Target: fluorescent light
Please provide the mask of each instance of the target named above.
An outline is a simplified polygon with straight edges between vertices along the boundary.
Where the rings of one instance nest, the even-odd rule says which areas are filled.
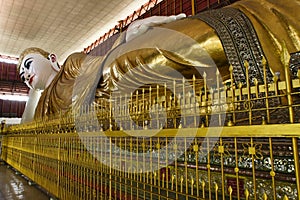
[[[23,94],[23,96],[19,95],[10,95],[4,94],[6,95],[0,94],[0,99],[4,100],[17,101],[28,101],[29,96],[28,98],[28,96],[24,96]]]
[[[11,59],[0,57],[0,62],[2,62],[14,64],[18,64],[18,60]]]
[[[21,118],[0,118],[0,122],[2,122],[4,119],[7,126],[8,125],[20,124],[21,120]]]

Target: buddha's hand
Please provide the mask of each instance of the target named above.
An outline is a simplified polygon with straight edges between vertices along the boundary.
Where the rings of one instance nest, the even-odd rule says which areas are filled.
[[[132,22],[129,26],[126,33],[126,42],[127,42],[144,33],[151,27],[162,24],[169,23],[173,21],[181,19],[186,17],[186,14],[182,13],[181,14],[169,16],[153,16],[143,19]]]

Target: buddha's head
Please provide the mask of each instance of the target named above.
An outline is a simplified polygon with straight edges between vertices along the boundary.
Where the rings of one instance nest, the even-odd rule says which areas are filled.
[[[55,54],[49,53],[39,48],[33,47],[24,50],[21,54],[19,58],[18,68],[20,77],[31,89],[44,90],[51,82],[60,69],[60,67],[57,62],[57,58]]]

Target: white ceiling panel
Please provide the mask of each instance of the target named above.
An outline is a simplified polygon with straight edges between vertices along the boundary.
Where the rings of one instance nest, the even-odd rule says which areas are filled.
[[[57,54],[60,62],[63,62],[67,56],[76,51],[81,51],[92,43],[116,25],[117,25],[119,20],[124,19],[150,0],[0,0],[0,54],[3,55],[18,57],[23,50],[29,47],[39,47],[43,49]]]

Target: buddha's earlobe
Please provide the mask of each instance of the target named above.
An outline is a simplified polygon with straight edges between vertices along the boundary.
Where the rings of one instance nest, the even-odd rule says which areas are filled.
[[[57,57],[56,54],[52,53],[51,52],[48,56],[48,58],[50,62],[53,69],[58,72],[60,70],[60,66],[57,61]]]

